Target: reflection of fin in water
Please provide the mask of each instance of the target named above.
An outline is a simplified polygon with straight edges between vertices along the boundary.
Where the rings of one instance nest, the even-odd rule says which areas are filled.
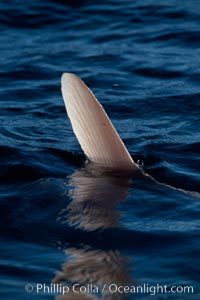
[[[56,284],[67,283],[68,285],[76,283],[80,284],[80,286],[86,286],[91,283],[94,286],[98,286],[100,291],[101,291],[105,283],[108,288],[109,285],[114,283],[118,286],[124,286],[130,284],[130,271],[128,266],[129,260],[121,256],[121,254],[117,251],[109,250],[111,251],[95,250],[87,250],[81,249],[71,248],[65,250],[65,253],[71,257],[71,261],[64,263],[62,267],[62,272],[58,273],[53,280],[53,283]],[[94,294],[87,293],[75,295],[72,291],[70,294],[66,294],[63,298],[57,298],[58,300],[65,299],[97,299]],[[124,298],[116,293],[110,294],[107,288],[100,299],[122,299]],[[79,295],[80,298],[76,297]],[[84,297],[81,298],[82,294]]]
[[[79,78],[73,74],[65,73],[62,77],[61,84],[62,82],[62,92],[66,108],[75,134],[84,152],[89,160],[102,166],[104,166],[122,170],[131,171],[139,168],[134,162],[118,134],[101,105],[97,100],[93,94],[80,78]]]
[[[76,227],[89,231],[114,227],[118,224],[119,215],[116,211],[116,206],[120,201],[124,201],[128,194],[128,191],[131,181],[130,177],[116,176],[103,172],[100,168],[97,168],[90,163],[83,168],[74,172],[69,183],[72,187],[71,194],[72,201],[62,213],[61,220],[64,218],[67,223]],[[53,283],[58,284],[62,283],[73,286],[74,282],[83,285],[92,284],[96,286],[101,290],[103,286],[113,283],[124,286],[129,285],[131,280],[129,266],[130,261],[127,257],[122,255],[117,249],[111,249],[107,250],[95,248],[82,241],[81,246],[65,248],[64,251],[68,258],[62,267],[62,271],[55,276]],[[81,299],[90,300],[106,299],[113,300],[120,300],[124,299],[124,294],[109,294],[107,290],[101,296],[89,293],[79,294],[75,295],[72,291],[64,296],[59,296],[55,299],[60,300],[70,299],[75,300]],[[97,238],[99,233],[97,231]]]
[[[71,196],[72,200],[65,210],[62,210],[60,217],[62,221],[66,221],[69,225],[83,228],[88,231],[104,228],[115,227],[118,225],[119,214],[116,210],[116,205],[127,197],[129,186],[131,182],[130,177],[111,176],[100,173],[99,168],[95,173],[95,168],[90,164],[80,170],[75,171],[71,177],[70,185],[75,188],[71,192]]]
[[[57,274],[55,278],[53,283],[60,283],[63,281],[78,282],[84,285],[85,284],[91,283],[102,286],[105,282],[109,284],[114,282],[118,285],[127,283],[130,279],[129,275],[127,271],[127,265],[129,261],[126,257],[126,259],[120,255],[119,251],[115,251],[111,250],[110,251],[96,250],[86,249],[69,248],[65,250],[65,254],[70,255],[71,261],[62,265],[63,271]],[[123,269],[126,272],[122,272]]]

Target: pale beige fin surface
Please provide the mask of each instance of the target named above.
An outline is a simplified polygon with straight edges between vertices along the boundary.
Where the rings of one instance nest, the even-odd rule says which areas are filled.
[[[89,160],[100,165],[118,169],[132,170],[131,169],[139,168],[134,162],[114,127],[108,117],[101,104],[97,100],[94,95],[81,79],[74,74],[64,73],[61,80],[62,88],[62,92],[67,112],[71,122],[73,130],[80,144],[82,149]]]

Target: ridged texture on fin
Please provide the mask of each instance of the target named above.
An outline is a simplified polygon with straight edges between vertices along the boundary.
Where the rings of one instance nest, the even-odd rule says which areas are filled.
[[[101,105],[97,100],[94,95],[81,79],[76,76],[76,75],[68,73],[64,73],[61,80],[62,88],[62,92],[67,112],[69,117],[75,134],[80,144],[82,149],[88,158],[89,160],[102,166],[125,170],[131,170],[138,168],[132,159],[130,155]]]

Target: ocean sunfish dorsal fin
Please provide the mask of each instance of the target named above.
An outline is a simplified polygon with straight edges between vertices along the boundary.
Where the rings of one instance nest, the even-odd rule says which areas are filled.
[[[64,73],[61,80],[62,92],[67,112],[72,125],[73,130],[80,144],[82,149],[89,160],[102,166],[122,170],[131,170],[138,169],[138,166],[135,164],[125,146],[111,122],[103,108],[89,88],[84,83],[80,78],[73,74],[68,73]]]

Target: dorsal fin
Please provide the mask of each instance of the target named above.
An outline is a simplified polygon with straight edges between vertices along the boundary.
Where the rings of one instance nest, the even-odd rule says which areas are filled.
[[[139,167],[134,162],[114,127],[108,117],[101,104],[97,100],[91,91],[80,78],[73,74],[68,73],[64,73],[61,80],[62,92],[67,112],[71,122],[73,130],[80,144],[82,149],[89,160],[102,166],[123,170],[132,170]]]

